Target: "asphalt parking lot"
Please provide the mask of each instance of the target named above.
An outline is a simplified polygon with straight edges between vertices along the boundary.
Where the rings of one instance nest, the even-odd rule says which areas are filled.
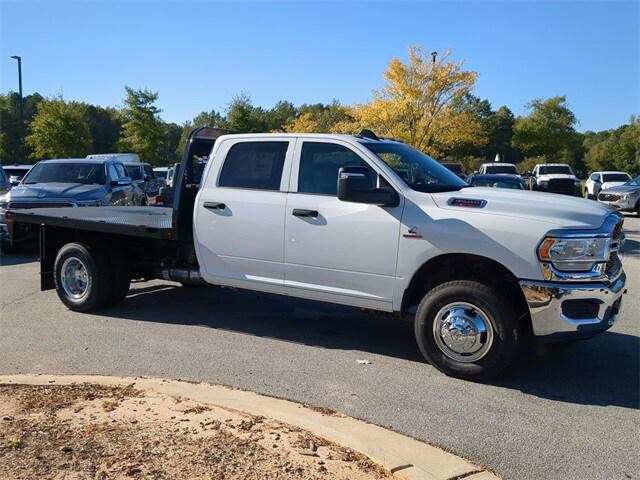
[[[540,349],[523,357],[513,372],[493,383],[472,383],[445,377],[422,360],[414,341],[411,323],[364,314],[355,309],[235,290],[214,288],[190,289],[159,281],[135,285],[124,303],[96,314],[76,314],[64,308],[53,291],[39,292],[38,264],[32,256],[17,255],[1,257],[0,373],[84,373],[159,376],[222,384],[327,407],[414,436],[488,466],[506,479],[640,479],[640,294],[640,219],[627,215],[625,223],[627,238],[623,259],[628,278],[628,294],[624,299],[621,317],[611,330],[593,339],[561,347]],[[372,364],[357,363],[364,358]]]

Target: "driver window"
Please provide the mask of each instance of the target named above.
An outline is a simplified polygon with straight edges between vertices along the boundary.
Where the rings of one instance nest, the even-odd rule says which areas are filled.
[[[118,181],[119,177],[119,176],[114,164],[109,164],[108,169],[108,171],[110,182]]]
[[[297,192],[302,193],[336,196],[337,192],[338,171],[341,167],[350,166],[368,167],[371,171],[371,189],[376,188],[375,182],[378,175],[361,157],[351,150],[341,145],[321,142],[304,142],[302,148],[300,159]]]

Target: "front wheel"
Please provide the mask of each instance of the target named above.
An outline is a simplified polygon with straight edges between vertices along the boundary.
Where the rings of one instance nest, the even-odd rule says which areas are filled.
[[[585,189],[583,195],[584,198],[587,199],[591,199],[591,197],[587,189]]]
[[[418,307],[415,318],[415,334],[418,345],[425,358],[436,368],[450,376],[471,380],[487,379],[496,375],[511,364],[517,352],[520,337],[518,323],[513,308],[507,299],[493,288],[478,282],[461,280],[448,282],[440,285],[428,292]]]

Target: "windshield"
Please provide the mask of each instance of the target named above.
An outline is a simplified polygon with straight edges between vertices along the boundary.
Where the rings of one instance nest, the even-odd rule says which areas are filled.
[[[378,143],[370,142],[363,145],[374,153],[388,165],[406,182],[408,186],[415,190],[428,193],[448,191],[456,191],[469,185],[441,164],[427,155],[404,144],[382,142]]]
[[[12,176],[16,177],[21,178],[29,171],[29,169],[19,168],[4,168],[3,170],[5,171],[8,176]]]
[[[105,178],[104,165],[101,163],[39,163],[32,168],[23,181],[24,184],[48,183],[69,183],[96,184],[105,185]]]
[[[127,175],[134,181],[142,180],[143,178],[142,172],[140,166],[125,166],[126,172],[127,170]]]
[[[573,171],[571,169],[568,165],[556,165],[552,166],[544,165],[539,167],[538,173],[539,175],[556,174],[562,174],[573,175]]]
[[[630,176],[624,173],[614,173],[612,174],[603,174],[603,181],[604,183],[609,182],[626,182],[630,180]]]
[[[512,174],[517,175],[518,173],[515,165],[487,165],[484,171],[488,174]]]
[[[511,181],[491,179],[474,178],[471,183],[474,187],[488,187],[499,188],[520,189],[524,189],[521,183],[517,181]]]
[[[640,186],[640,175],[628,181],[625,185],[630,186]]]
[[[165,179],[167,176],[167,170],[154,170],[154,173],[157,178],[161,178]]]
[[[2,182],[3,183],[8,181],[7,175],[5,173],[4,169],[0,168],[0,182]]]

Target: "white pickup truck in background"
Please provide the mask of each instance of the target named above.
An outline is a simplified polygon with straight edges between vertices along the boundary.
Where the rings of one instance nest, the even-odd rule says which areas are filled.
[[[13,240],[18,241],[40,227],[42,288],[56,288],[62,301],[72,310],[89,311],[124,299],[131,279],[162,278],[192,284],[223,285],[395,313],[414,319],[416,341],[425,358],[442,372],[462,378],[479,379],[495,375],[510,364],[528,335],[547,340],[568,340],[592,336],[609,328],[618,316],[626,278],[617,252],[623,240],[621,215],[593,201],[536,192],[471,187],[430,157],[400,142],[379,138],[365,130],[361,135],[267,134],[212,135],[202,128],[191,135],[177,175],[174,208],[93,208],[8,212]],[[203,173],[191,163],[215,142]]]

